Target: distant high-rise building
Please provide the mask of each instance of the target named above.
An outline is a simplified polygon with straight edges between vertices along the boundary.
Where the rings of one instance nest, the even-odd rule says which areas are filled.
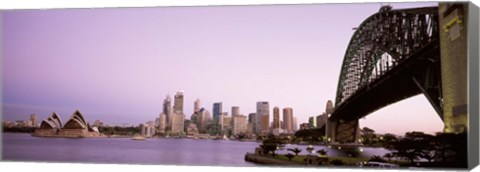
[[[313,115],[311,118],[310,116],[308,122],[309,128],[316,128],[317,124],[316,120],[317,122],[317,120]]]
[[[334,107],[333,106],[333,102],[330,100],[327,101],[326,109],[325,113],[328,115],[333,113]]]
[[[160,112],[159,119],[158,128],[158,132],[162,134],[166,132],[166,124],[167,126],[166,119],[166,114],[162,112],[161,114]]]
[[[174,99],[174,104],[173,109],[175,114],[176,113],[178,115],[184,115],[183,111],[184,99],[183,91],[179,91],[175,94]]]
[[[213,134],[219,134],[221,133],[221,129],[223,125],[223,119],[221,117],[223,111],[222,108],[222,102],[218,102],[213,104]]]
[[[281,126],[280,115],[279,108],[278,107],[274,107],[273,110],[273,122],[272,127],[273,129],[280,128]]]
[[[247,130],[247,120],[246,116],[240,115],[234,115],[236,116],[232,116],[233,120],[233,132],[232,130],[233,135],[237,135],[242,133],[245,134]]]
[[[309,123],[304,123],[300,124],[300,130],[310,129],[311,128]]]
[[[316,116],[317,129],[318,128],[320,128],[324,126],[325,124],[326,126],[327,120],[328,118],[326,113],[322,113],[321,115]]]
[[[31,113],[30,118],[31,127],[36,127],[37,125],[37,118],[36,114],[32,114]]]
[[[172,118],[171,133],[174,134],[182,134],[184,131],[184,115],[180,114],[173,113]]]
[[[269,103],[265,101],[259,101],[261,102],[257,102],[256,111],[257,109],[256,116],[256,126],[254,126],[256,134],[267,134],[269,131]]]
[[[163,106],[163,112],[165,115],[166,127],[168,131],[168,128],[170,128],[172,121],[172,115],[173,115],[171,103],[171,99],[169,95],[167,95],[164,101]]]
[[[248,116],[248,123],[254,125],[254,124],[256,120],[256,113],[250,113]]]
[[[293,133],[293,127],[294,123],[293,118],[293,109],[289,107],[285,108],[283,108],[283,118],[284,128],[285,132],[289,133]]]
[[[295,117],[293,117],[293,124],[292,129],[293,131],[291,132],[294,132],[298,130],[297,118]]]
[[[222,113],[223,118],[222,125],[223,123],[222,128],[222,132],[220,132],[226,134],[231,133],[228,131],[231,131],[233,127],[233,121],[232,116],[229,116],[227,112],[223,112],[225,113]]]
[[[201,106],[201,104],[199,103],[201,103],[199,99],[196,99],[194,103],[194,113],[198,112],[200,110]]]
[[[231,110],[232,112],[231,111],[233,117],[234,116],[240,115],[239,108],[238,106],[232,106]]]
[[[210,114],[206,109],[202,108],[196,113],[196,124],[198,129],[200,133],[204,133],[206,129],[207,124],[210,119]]]

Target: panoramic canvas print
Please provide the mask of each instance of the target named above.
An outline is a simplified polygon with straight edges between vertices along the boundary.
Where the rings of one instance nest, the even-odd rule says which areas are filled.
[[[468,98],[467,87],[467,33],[469,4],[465,3],[422,2],[418,3],[368,3],[346,4],[269,5],[118,8],[24,10],[1,10],[2,132],[1,139],[2,161],[174,165],[217,166],[273,166],[329,168],[338,167],[361,168],[436,169],[467,169]]]

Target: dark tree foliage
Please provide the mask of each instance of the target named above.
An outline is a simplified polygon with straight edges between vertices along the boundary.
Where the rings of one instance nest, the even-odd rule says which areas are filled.
[[[277,150],[283,147],[282,140],[272,135],[270,135],[266,138],[268,139],[263,140],[261,146],[260,144],[260,148],[262,148],[263,152],[263,154],[273,154],[271,155],[275,156]]]
[[[330,164],[337,166],[340,166],[345,164],[346,163],[341,160],[336,159],[331,161],[330,160]]]
[[[290,160],[291,160],[296,156],[290,153],[286,154],[285,157],[286,157]]]
[[[34,132],[36,128],[34,127],[7,127],[3,126],[2,129],[3,127],[3,132],[21,133],[32,133]]]
[[[321,149],[317,151],[318,154],[324,156],[326,156],[328,152],[328,151],[325,150],[325,149]]]
[[[302,150],[298,148],[292,148],[294,149],[290,148],[286,150],[293,152],[297,157],[298,155]]]

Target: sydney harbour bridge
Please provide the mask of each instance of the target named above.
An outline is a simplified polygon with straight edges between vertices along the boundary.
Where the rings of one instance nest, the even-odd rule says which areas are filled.
[[[333,142],[350,143],[357,142],[359,138],[359,119],[381,108],[410,97],[420,94],[425,96],[444,123],[444,132],[453,133],[467,132],[467,26],[467,17],[468,11],[467,4],[457,3],[440,3],[438,7],[430,7],[406,9],[393,9],[389,6],[384,6],[376,13],[367,18],[357,27],[349,43],[344,56],[338,83],[334,110],[328,119],[327,135]]]

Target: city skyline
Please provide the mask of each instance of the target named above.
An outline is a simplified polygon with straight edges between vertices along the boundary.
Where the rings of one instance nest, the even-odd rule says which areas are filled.
[[[308,121],[308,117],[323,114],[327,100],[334,100],[340,67],[353,27],[357,26],[368,16],[378,11],[380,5],[376,3],[337,5],[333,4],[261,6],[144,8],[139,11],[130,8],[120,9],[76,9],[43,11],[33,10],[3,12],[4,51],[3,55],[3,120],[25,119],[34,112],[42,119],[55,112],[66,119],[74,109],[79,109],[92,120],[98,119],[108,123],[128,123],[135,125],[156,118],[162,111],[162,103],[166,94],[173,96],[176,91],[184,90],[183,111],[187,120],[194,113],[194,100],[199,99],[202,107],[213,113],[213,102],[220,102],[227,111],[233,106],[238,106],[241,114],[246,115],[256,112],[256,102],[269,101],[270,121],[273,121],[272,107],[292,107],[298,124]],[[366,126],[382,133],[402,134],[407,131],[416,130],[430,132],[441,131],[443,124],[422,94],[379,110],[360,122],[360,127]],[[338,18],[348,21],[338,25],[332,25],[335,21],[325,16],[333,10],[357,10],[356,15],[346,14]],[[392,3],[393,8],[428,6],[433,3]],[[422,124],[426,121],[432,122],[422,126],[412,121],[412,125],[400,127],[394,121],[418,119]],[[328,33],[342,32],[337,35]]]

